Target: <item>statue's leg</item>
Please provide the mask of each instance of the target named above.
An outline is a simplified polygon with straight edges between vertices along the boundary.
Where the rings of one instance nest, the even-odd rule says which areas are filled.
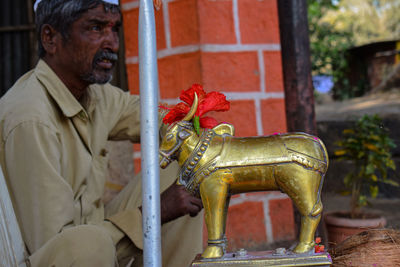
[[[305,169],[298,165],[293,167],[289,167],[285,174],[288,176],[278,181],[279,185],[288,195],[293,201],[301,215],[301,224],[300,229],[299,242],[294,249],[294,252],[299,253],[304,253],[313,249],[315,245],[314,238],[317,227],[320,221],[323,207],[320,198],[319,187],[321,180],[321,173],[314,171]]]
[[[220,179],[219,173],[213,173],[212,175],[204,180],[200,186],[200,192],[205,212],[205,219],[208,235],[208,245],[201,256],[204,258],[219,258],[223,256],[225,252],[226,241],[225,238],[225,225],[229,198],[228,195],[228,189],[229,185]]]
[[[224,211],[223,220],[223,231],[224,235],[223,238],[225,239],[225,243],[227,243],[227,239],[225,234],[226,232],[226,223],[228,214],[228,210],[231,196],[228,192],[227,196],[226,203]]]

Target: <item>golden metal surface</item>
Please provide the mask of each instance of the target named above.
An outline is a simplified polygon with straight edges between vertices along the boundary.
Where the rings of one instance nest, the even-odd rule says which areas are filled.
[[[231,195],[245,192],[279,190],[287,194],[293,201],[301,215],[301,224],[298,245],[292,250],[296,253],[306,253],[314,248],[314,235],[320,219],[323,208],[320,197],[323,179],[328,167],[328,156],[324,145],[321,140],[316,137],[302,133],[280,134],[262,137],[249,137],[241,138],[233,136],[233,126],[226,124],[219,125],[213,129],[203,129],[199,137],[195,132],[189,118],[170,126],[162,141],[160,148],[160,165],[163,169],[173,160],[177,160],[181,168],[178,182],[186,187],[192,193],[201,197],[205,211],[205,218],[208,234],[208,245],[202,255],[205,259],[220,258],[224,256],[226,243],[225,232],[227,213]]]

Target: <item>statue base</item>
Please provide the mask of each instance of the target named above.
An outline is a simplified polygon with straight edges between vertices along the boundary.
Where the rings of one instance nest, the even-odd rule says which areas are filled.
[[[274,266],[283,266],[287,267],[294,266],[324,266],[328,267],[331,266],[332,262],[330,255],[326,252],[317,253],[297,254],[290,251],[286,251],[284,248],[280,248],[273,251],[260,251],[248,252],[242,249],[237,252],[225,254],[223,258],[217,259],[201,259],[201,254],[198,254],[193,262],[192,261],[191,267],[215,267],[219,266],[230,267],[241,267]]]

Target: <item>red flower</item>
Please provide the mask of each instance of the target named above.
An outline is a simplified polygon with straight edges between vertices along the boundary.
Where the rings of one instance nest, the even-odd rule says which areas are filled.
[[[199,117],[200,127],[205,128],[212,128],[219,124],[214,118],[208,117],[201,117],[206,113],[210,111],[227,111],[230,107],[230,103],[226,99],[225,95],[218,92],[214,92],[206,93],[201,85],[197,84],[193,84],[192,87],[186,90],[182,90],[180,97],[181,100],[184,101],[179,103],[172,108],[168,114],[164,117],[163,122],[166,124],[170,124],[176,121],[183,119],[188,112],[189,112],[194,100],[194,94],[196,93],[199,101],[197,109],[194,117]]]
[[[319,253],[324,252],[325,248],[324,245],[315,245],[315,250],[314,251],[315,253]]]
[[[314,251],[316,253],[324,252],[325,247],[323,246],[325,245],[318,245],[321,243],[321,239],[320,237],[316,237],[315,242],[316,243]]]

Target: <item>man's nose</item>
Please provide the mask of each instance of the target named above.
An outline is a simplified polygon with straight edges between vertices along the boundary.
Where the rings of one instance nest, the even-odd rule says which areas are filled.
[[[116,53],[118,52],[119,46],[119,37],[118,32],[113,31],[112,29],[108,29],[106,33],[105,40],[104,39],[103,49],[108,49]]]

